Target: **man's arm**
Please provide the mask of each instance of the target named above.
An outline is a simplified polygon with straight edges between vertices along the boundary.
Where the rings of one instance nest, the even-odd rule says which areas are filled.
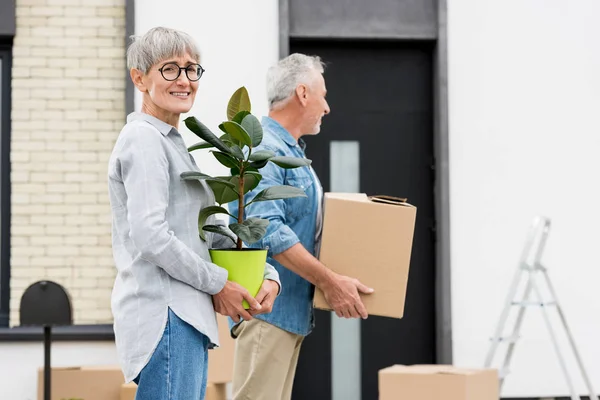
[[[359,296],[359,292],[369,294],[373,292],[373,289],[367,287],[356,279],[337,274],[329,269],[317,259],[299,243],[273,257],[281,264],[313,284],[322,290],[328,303],[339,317],[352,318],[362,317],[365,320],[368,316],[367,311]]]

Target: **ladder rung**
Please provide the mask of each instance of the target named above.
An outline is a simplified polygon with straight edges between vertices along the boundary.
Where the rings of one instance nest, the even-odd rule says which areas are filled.
[[[510,335],[512,336],[507,336],[495,338],[490,338],[491,341],[495,341],[499,343],[512,343],[516,342],[519,338],[519,336],[517,335]]]
[[[519,301],[515,301],[511,303],[514,307],[514,305],[523,306],[537,306],[541,307],[550,306],[555,306],[557,302],[553,301],[544,302],[540,302],[524,301],[526,302]]]

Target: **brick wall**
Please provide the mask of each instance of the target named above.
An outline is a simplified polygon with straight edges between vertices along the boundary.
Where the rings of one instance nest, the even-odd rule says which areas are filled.
[[[107,161],[115,139],[124,122],[125,70],[125,0],[16,0],[17,30],[13,51],[12,109],[12,173],[11,325],[18,325],[18,306],[24,289],[37,280],[47,278],[64,285],[72,296],[75,324],[111,323],[110,296],[115,274],[110,245],[110,214],[106,181]]]

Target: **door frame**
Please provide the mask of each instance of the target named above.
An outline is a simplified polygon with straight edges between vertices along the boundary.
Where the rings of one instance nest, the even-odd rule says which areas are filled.
[[[450,196],[449,173],[449,139],[448,116],[448,78],[447,41],[447,0],[437,0],[437,33],[435,41],[434,64],[434,159],[431,165],[435,172],[434,197],[434,212],[435,218],[434,235],[436,256],[435,257],[435,279],[436,363],[441,364],[452,364],[453,359],[452,348],[451,289],[450,232],[450,213],[449,202]],[[278,0],[279,6],[279,55],[281,59],[289,54],[290,32],[289,0]],[[331,39],[324,37],[320,39]]]

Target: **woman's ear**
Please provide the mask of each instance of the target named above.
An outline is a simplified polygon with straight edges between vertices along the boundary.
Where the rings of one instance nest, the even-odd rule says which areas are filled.
[[[144,93],[148,91],[142,79],[144,74],[139,70],[131,67],[130,72],[130,76],[133,83],[137,88],[140,92]]]

